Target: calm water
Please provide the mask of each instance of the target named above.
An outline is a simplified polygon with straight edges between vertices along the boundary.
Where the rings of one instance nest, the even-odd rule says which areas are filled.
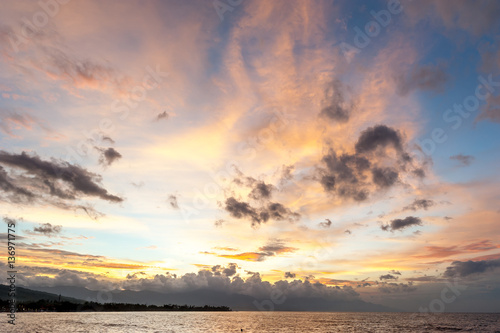
[[[132,333],[141,332],[193,333],[200,332],[240,332],[243,327],[243,332],[283,332],[292,333],[319,332],[323,333],[330,332],[500,332],[500,314],[444,314],[434,315],[395,313],[333,313],[289,312],[147,312],[97,313],[18,313],[15,327],[6,323],[5,317],[0,325],[0,332],[65,332],[128,332]]]

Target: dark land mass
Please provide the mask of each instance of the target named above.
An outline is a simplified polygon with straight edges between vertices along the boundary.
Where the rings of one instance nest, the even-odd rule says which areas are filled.
[[[205,305],[204,306],[165,304],[160,306],[155,305],[120,303],[105,303],[89,302],[74,298],[54,294],[50,293],[32,290],[26,288],[16,287],[15,304],[16,312],[39,312],[43,311],[56,312],[69,312],[92,311],[114,312],[127,311],[232,311],[228,306],[213,306]],[[0,285],[0,312],[10,312],[11,304],[11,299],[8,295],[9,291],[9,287],[4,285]]]

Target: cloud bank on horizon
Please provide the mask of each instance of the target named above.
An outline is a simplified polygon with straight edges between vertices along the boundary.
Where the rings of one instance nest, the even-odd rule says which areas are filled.
[[[451,281],[467,287],[447,309],[496,311],[494,297],[500,292],[499,189],[497,165],[500,161],[500,2],[492,0],[422,1],[263,1],[119,2],[45,0],[8,2],[0,14],[0,209],[5,221],[16,221],[23,264],[21,281],[26,287],[87,287],[93,290],[151,290],[169,293],[207,290],[227,292],[265,299],[278,290],[292,299],[306,295],[341,301],[362,300],[411,311],[427,306]]]

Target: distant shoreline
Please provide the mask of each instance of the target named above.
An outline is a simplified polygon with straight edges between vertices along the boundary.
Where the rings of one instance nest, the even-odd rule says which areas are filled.
[[[158,312],[229,312],[233,310],[226,306],[211,306],[207,305],[201,306],[186,305],[166,304],[162,306],[141,304],[121,303],[101,303],[93,302],[77,303],[66,301],[42,300],[28,302],[19,302],[16,308],[16,312],[29,312],[33,313],[44,312],[149,312],[153,311]],[[8,301],[0,300],[0,312],[11,312],[8,309]]]

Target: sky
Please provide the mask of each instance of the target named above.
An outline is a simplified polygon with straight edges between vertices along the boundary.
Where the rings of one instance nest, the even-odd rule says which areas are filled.
[[[360,300],[408,311],[498,311],[500,291],[499,165],[500,159],[500,1],[318,1],[217,0],[213,1],[113,1],[46,0],[6,2],[0,15],[0,211],[3,219],[2,242],[6,243],[7,223],[16,222],[18,284],[29,287],[79,286],[94,290],[150,290],[168,293],[211,289],[276,301],[271,294],[278,289],[289,297],[311,295],[331,300]],[[2,253],[2,274],[7,274],[6,253]]]

